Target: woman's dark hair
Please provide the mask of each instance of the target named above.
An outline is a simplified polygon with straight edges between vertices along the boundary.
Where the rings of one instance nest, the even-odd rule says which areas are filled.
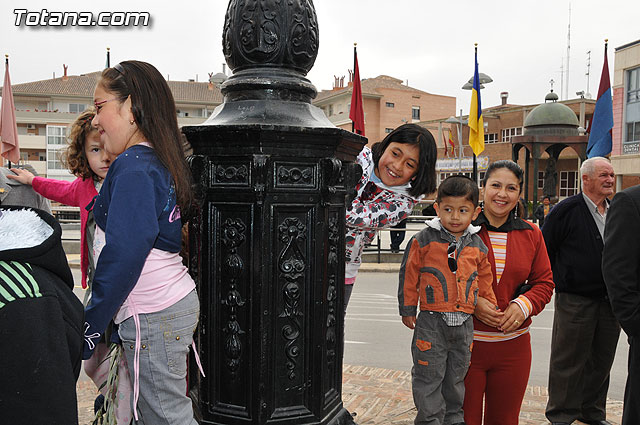
[[[97,131],[91,124],[95,114],[95,109],[92,105],[79,115],[70,128],[69,143],[66,150],[62,153],[61,160],[68,168],[73,175],[84,179],[91,178],[96,181],[100,181],[102,179],[92,171],[88,163],[85,152],[85,143],[87,138],[92,132]]]
[[[519,186],[519,194],[521,194],[523,190],[523,185],[524,173],[521,167],[516,163],[510,160],[499,160],[490,164],[487,169],[485,173],[484,177],[482,181],[482,186],[486,187],[487,182],[495,170],[505,168],[512,172],[518,180]],[[517,216],[521,218],[524,216],[524,207],[521,203],[519,198],[518,202],[514,208]],[[520,205],[520,208],[517,206]]]
[[[414,178],[410,183],[409,194],[415,198],[425,194],[433,193],[436,189],[436,174],[435,167],[437,156],[437,150],[434,138],[430,132],[425,128],[415,124],[405,124],[398,127],[390,133],[381,141],[375,144],[371,147],[375,167],[377,168],[379,161],[389,144],[393,142],[398,143],[417,145],[419,148],[419,162],[417,172]]]
[[[178,127],[175,103],[170,88],[158,70],[151,64],[139,61],[124,61],[112,68],[108,68],[103,71],[98,84],[108,91],[123,99],[130,96],[131,102],[131,109],[135,122],[147,141],[151,143],[158,158],[171,174],[175,185],[177,201],[183,218],[188,217],[192,202],[191,175],[183,151],[182,141],[183,137]]]
[[[442,202],[442,198],[451,197],[463,197],[472,203],[474,207],[478,207],[479,197],[479,191],[477,183],[467,176],[461,175],[454,175],[448,177],[442,181],[438,188],[436,202],[438,203]]]

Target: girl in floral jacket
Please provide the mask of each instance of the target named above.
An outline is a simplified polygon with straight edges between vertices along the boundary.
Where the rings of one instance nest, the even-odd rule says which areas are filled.
[[[435,140],[427,129],[414,124],[406,124],[397,128],[386,136],[384,140],[362,150],[357,159],[363,170],[362,176],[356,187],[357,194],[346,214],[346,261],[344,303],[345,313],[361,260],[362,252],[365,245],[371,243],[379,229],[391,227],[408,217],[413,207],[421,196],[434,192],[436,188],[436,179],[435,166],[437,155]]]

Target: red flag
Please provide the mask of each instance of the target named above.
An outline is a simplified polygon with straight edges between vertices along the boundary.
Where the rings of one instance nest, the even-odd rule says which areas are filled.
[[[363,104],[362,93],[357,56],[356,48],[354,45],[354,77],[351,102],[351,105],[349,117],[352,121],[352,129],[359,135],[365,136],[365,126]]]
[[[447,156],[453,156],[455,152],[455,144],[453,140],[451,130],[449,130],[449,134],[447,143],[449,144],[446,146],[445,147],[447,154]],[[450,148],[450,154],[449,151],[449,146]]]
[[[19,149],[17,128],[14,103],[10,80],[9,72],[8,57],[6,61],[5,75],[2,96],[2,104],[0,110],[0,132],[1,156],[7,159],[11,162],[18,163],[20,156]]]

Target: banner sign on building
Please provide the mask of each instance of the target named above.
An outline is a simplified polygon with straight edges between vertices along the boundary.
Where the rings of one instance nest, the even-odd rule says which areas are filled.
[[[448,158],[438,159],[436,163],[436,170],[441,171],[459,171],[461,167],[463,172],[466,171],[473,171],[473,157],[462,157],[462,164],[460,167],[460,158]],[[489,156],[481,156],[476,158],[478,170],[487,170],[489,163]]]

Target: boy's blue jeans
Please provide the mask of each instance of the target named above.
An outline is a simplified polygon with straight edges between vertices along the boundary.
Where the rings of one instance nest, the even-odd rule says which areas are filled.
[[[411,347],[413,360],[412,377],[412,387],[414,402],[417,409],[417,414],[414,425],[449,425],[464,421],[463,407],[464,397],[464,379],[470,363],[473,338],[473,321],[470,316],[461,326],[448,326],[439,312],[423,311],[418,314]]]
[[[194,418],[191,399],[187,395],[187,355],[192,342],[199,315],[199,302],[195,290],[171,306],[159,312],[139,315],[141,343],[139,363],[139,397],[137,405],[139,419],[135,424],[142,425],[198,425]],[[134,382],[134,359],[135,327],[133,316],[122,322],[119,327],[119,334],[122,341],[132,383]]]

